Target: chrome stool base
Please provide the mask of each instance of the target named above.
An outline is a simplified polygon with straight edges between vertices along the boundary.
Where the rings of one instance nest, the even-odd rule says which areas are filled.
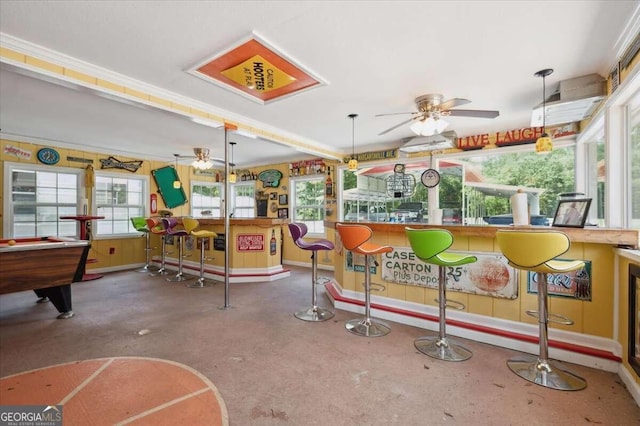
[[[202,278],[197,279],[194,283],[187,284],[186,286],[190,288],[200,288],[211,287],[215,284],[213,282],[207,281]]]
[[[166,281],[171,282],[180,282],[190,280],[195,278],[191,276],[186,276],[183,274],[180,273],[172,277],[166,278]]]
[[[149,265],[145,265],[145,266],[139,269],[135,270],[135,272],[144,273],[151,273],[156,272],[160,269],[158,267]]]
[[[154,271],[150,271],[150,275],[153,276],[169,275],[167,274],[169,273],[165,268],[161,268],[159,269]]]
[[[295,317],[301,320],[313,322],[320,322],[328,320],[334,317],[334,313],[327,309],[319,307],[309,307],[308,309],[302,310],[294,314]]]
[[[508,367],[517,375],[526,380],[545,387],[558,390],[571,391],[583,390],[587,385],[586,381],[580,377],[568,371],[561,368],[557,365],[551,365],[550,361],[544,362],[534,357],[518,357],[507,361]]]
[[[448,338],[430,337],[422,337],[414,340],[414,345],[419,352],[434,358],[446,361],[464,361],[472,357],[472,352],[464,347],[452,342]]]
[[[348,321],[345,325],[345,328],[350,332],[357,335],[365,337],[379,337],[387,335],[391,331],[390,326],[383,322],[371,319],[368,320],[364,319],[356,319]]]

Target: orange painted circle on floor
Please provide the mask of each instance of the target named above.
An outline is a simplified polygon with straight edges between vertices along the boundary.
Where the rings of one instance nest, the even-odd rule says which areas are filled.
[[[0,379],[0,405],[63,405],[63,424],[111,425],[121,423],[140,425],[177,424],[202,425],[228,425],[228,415],[224,402],[215,386],[204,376],[190,367],[171,361],[151,358],[129,357],[116,357],[73,362],[20,373]]]

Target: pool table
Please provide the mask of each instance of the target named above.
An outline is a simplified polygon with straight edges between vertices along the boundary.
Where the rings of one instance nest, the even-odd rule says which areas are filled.
[[[49,298],[60,313],[57,318],[64,319],[73,317],[70,283],[81,281],[91,242],[62,237],[39,237],[9,240],[0,240],[0,294],[31,290],[36,290],[37,296]]]

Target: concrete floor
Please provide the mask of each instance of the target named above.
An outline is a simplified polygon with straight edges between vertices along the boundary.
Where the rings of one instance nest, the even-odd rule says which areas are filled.
[[[292,313],[310,303],[310,270],[293,266],[291,277],[273,282],[230,285],[230,309],[219,309],[224,303],[224,286],[220,283],[210,288],[194,289],[136,272],[111,273],[99,280],[73,284],[74,319],[56,320],[56,309],[49,304],[38,304],[32,291],[0,296],[0,376],[72,361],[106,357],[129,356],[160,358],[184,364],[200,372],[216,386],[226,404],[231,425],[427,425],[448,423],[494,425],[568,425],[591,424],[640,425],[640,410],[616,374],[571,364],[570,369],[587,380],[588,386],[584,391],[566,392],[547,389],[520,379],[506,367],[505,361],[518,352],[458,338],[475,354],[469,361],[456,363],[435,360],[420,353],[413,346],[414,338],[435,333],[393,322],[391,334],[378,338],[364,338],[347,333],[344,322],[359,315],[339,310],[333,319],[322,323],[308,323],[295,318]],[[329,305],[320,287],[320,305]]]

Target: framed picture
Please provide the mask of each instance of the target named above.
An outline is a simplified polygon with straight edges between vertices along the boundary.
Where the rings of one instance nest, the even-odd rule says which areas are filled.
[[[560,200],[555,213],[552,226],[559,227],[568,227],[583,228],[588,214],[591,201],[591,198],[586,198],[584,199],[578,199]]]
[[[288,218],[288,208],[279,208],[278,211],[278,218]]]
[[[640,375],[640,320],[638,312],[640,305],[640,266],[631,264],[629,266],[629,307],[628,338],[628,362],[635,372]]]
[[[269,199],[272,200],[276,200],[277,198],[277,193],[275,192],[271,192],[269,195]]]
[[[287,205],[288,203],[288,198],[287,194],[283,194],[279,195],[279,204],[282,205]]]

